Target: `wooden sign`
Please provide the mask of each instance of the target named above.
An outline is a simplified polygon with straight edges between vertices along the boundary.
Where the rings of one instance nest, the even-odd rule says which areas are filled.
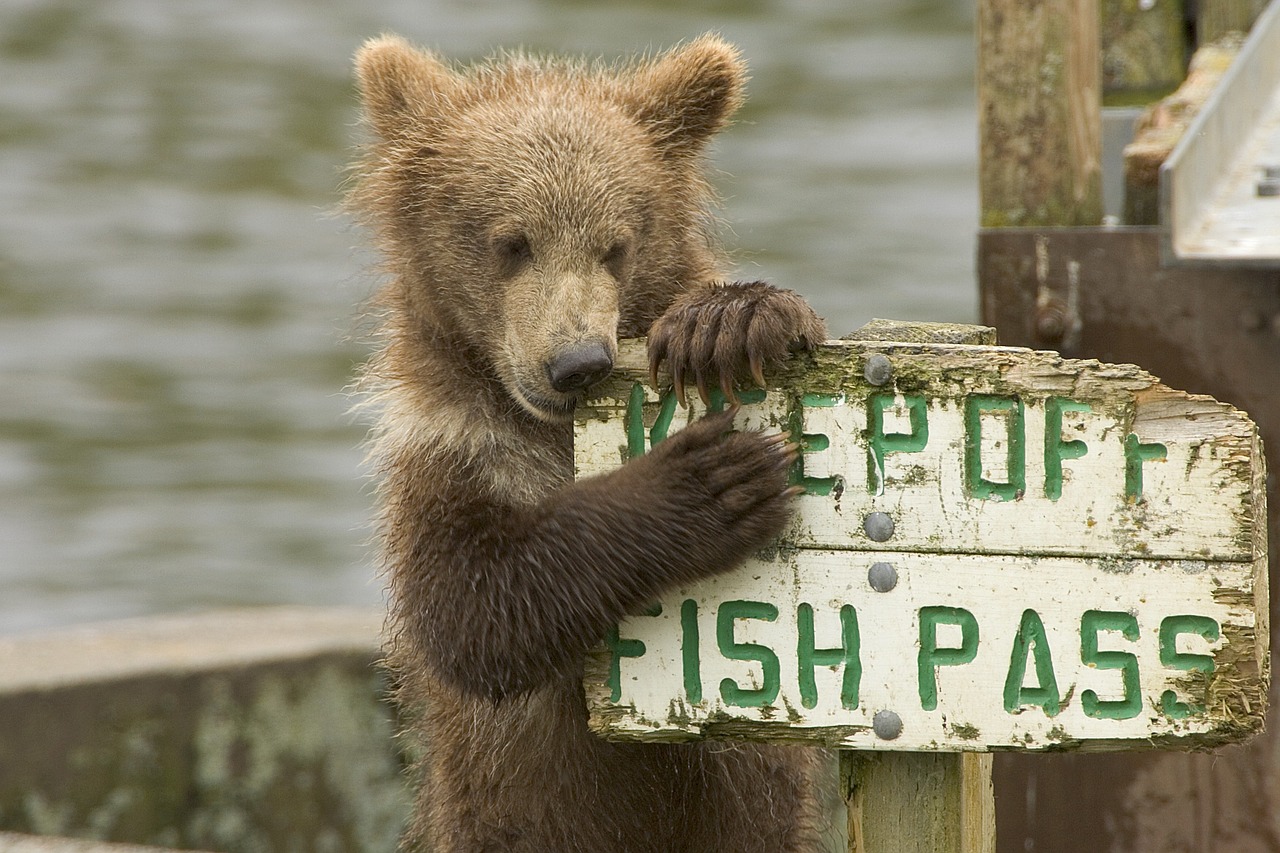
[[[713,737],[817,743],[849,749],[901,750],[1090,749],[1205,746],[1244,739],[1262,728],[1269,666],[1263,460],[1256,426],[1241,412],[1208,398],[1173,391],[1139,369],[1010,347],[832,341],[773,376],[769,390],[746,393],[735,426],[787,432],[802,446],[793,479],[804,488],[789,529],[774,546],[731,573],[672,591],[645,613],[623,621],[588,663],[586,686],[592,729],[611,739],[671,741]],[[673,393],[648,387],[642,345],[626,343],[615,376],[577,414],[574,455],[578,477],[614,469],[704,412],[677,407]]]

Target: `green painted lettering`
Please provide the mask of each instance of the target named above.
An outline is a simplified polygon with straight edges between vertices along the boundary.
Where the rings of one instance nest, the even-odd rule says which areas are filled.
[[[808,408],[832,408],[838,406],[843,405],[845,401],[844,395],[834,395],[814,393],[806,393],[802,395],[802,406]]]
[[[984,499],[1017,500],[1025,491],[1025,436],[1023,403],[1019,398],[984,395],[969,395],[965,400],[965,414],[964,465],[966,489],[971,496]],[[993,412],[1006,412],[1006,434],[1005,439],[1008,481],[1003,483],[993,482],[983,477],[982,447],[982,413]]]
[[[1062,417],[1064,412],[1090,412],[1092,407],[1087,404],[1061,397],[1050,396],[1045,403],[1046,421],[1044,452],[1045,478],[1045,497],[1055,501],[1061,497],[1063,485],[1063,460],[1080,458],[1088,453],[1088,446],[1081,440],[1062,441]]]
[[[799,476],[794,480],[804,487],[806,493],[821,496],[826,496],[843,487],[843,478],[839,476],[825,477],[810,477],[803,474],[803,453],[821,452],[828,449],[830,444],[829,436],[821,434],[802,434],[800,444],[801,457],[796,463],[799,468]]]
[[[804,454],[825,451],[830,447],[829,436],[818,433],[803,433],[802,419],[797,418],[793,423],[792,434],[800,433],[799,441],[801,454],[792,473],[792,482],[801,485],[808,494],[826,496],[843,489],[843,477],[838,476],[826,477],[812,477],[804,475]],[[802,396],[801,403],[803,408],[831,408],[845,404],[843,395],[832,395],[813,393],[807,393]]]
[[[814,670],[818,666],[842,666],[841,704],[844,709],[856,709],[859,704],[859,692],[862,669],[860,659],[860,636],[856,612],[852,605],[842,605],[839,615],[841,624],[842,646],[837,648],[815,649],[814,610],[809,603],[801,603],[797,608],[799,686],[803,707],[812,709],[816,706],[818,697]]]
[[[1143,477],[1143,463],[1147,461],[1163,460],[1167,458],[1167,447],[1163,444],[1158,443],[1142,444],[1135,434],[1129,433],[1124,442],[1126,464],[1125,465],[1125,495],[1132,503],[1142,499],[1144,490]]]
[[[1175,615],[1164,618],[1159,629],[1160,662],[1167,668],[1189,672],[1195,671],[1209,673],[1215,670],[1215,662],[1212,655],[1184,653],[1177,652],[1177,636],[1195,634],[1210,643],[1217,642],[1221,637],[1220,625],[1212,618],[1195,615]],[[1183,719],[1189,716],[1203,714],[1205,710],[1203,705],[1193,705],[1179,701],[1174,690],[1165,690],[1161,697],[1161,708],[1166,715],[1173,719]]]
[[[700,638],[698,622],[698,605],[695,599],[686,599],[681,607],[682,645],[682,662],[684,686],[687,700],[691,703],[700,703],[703,699],[700,660]]]
[[[883,488],[885,472],[885,458],[888,453],[922,451],[927,446],[928,438],[927,401],[922,395],[902,395],[911,428],[911,433],[884,433],[884,412],[895,405],[895,395],[890,393],[876,393],[869,396],[867,403],[868,429],[868,487],[871,494],[879,493]]]
[[[611,701],[616,702],[621,699],[621,658],[641,658],[646,652],[646,645],[641,640],[620,638],[618,626],[614,625],[606,632],[605,643],[611,654],[608,682],[610,689]],[[663,609],[660,602],[655,602],[643,610],[641,615],[652,617],[661,616]]]
[[[743,405],[755,404],[763,401],[767,395],[765,390],[760,388],[752,388],[734,391],[738,404]],[[724,411],[728,401],[723,391],[716,386],[708,390],[708,404],[707,409],[708,413],[718,413]]]
[[[668,390],[665,395],[660,397],[658,414],[650,431],[650,445],[654,446],[666,438],[677,407],[677,399],[673,390]]]
[[[718,413],[724,411],[727,401],[723,392],[717,387],[709,389],[707,408],[707,413]]]
[[[774,651],[760,644],[736,642],[734,635],[734,622],[739,619],[754,619],[771,622],[777,620],[778,607],[765,602],[741,600],[724,601],[717,611],[717,642],[720,653],[728,660],[757,661],[762,667],[762,685],[756,688],[743,688],[730,678],[722,679],[720,686],[721,697],[726,704],[741,707],[761,707],[775,702],[780,688],[780,666],[778,657]]]
[[[610,689],[610,701],[617,702],[621,700],[621,658],[638,658],[644,655],[647,649],[643,641],[632,639],[623,639],[619,637],[618,626],[613,626],[607,631],[605,643],[611,654],[610,665],[608,676],[608,685]]]
[[[969,611],[961,608],[938,606],[920,608],[919,618],[918,686],[921,705],[924,710],[935,710],[938,704],[937,667],[963,665],[974,660],[978,651],[979,629],[976,619]],[[940,624],[955,625],[961,628],[961,641],[958,647],[937,647],[937,629]]]
[[[633,383],[624,418],[627,440],[628,458],[635,458],[643,455],[647,451],[644,421],[644,406],[646,397],[643,383],[638,381]],[[673,390],[669,389],[659,395],[659,410],[653,426],[649,431],[649,446],[655,446],[666,438],[677,407],[677,400]]]
[[[1117,700],[1101,700],[1093,689],[1084,690],[1081,697],[1083,711],[1088,717],[1121,720],[1131,719],[1141,713],[1142,707],[1138,661],[1134,654],[1120,651],[1099,651],[1099,631],[1120,632],[1125,639],[1132,642],[1139,639],[1139,626],[1135,615],[1125,612],[1091,610],[1084,613],[1081,620],[1081,659],[1084,664],[1102,670],[1120,670],[1124,696]]]
[[[1037,612],[1029,608],[1023,613],[1018,631],[1012,646],[1009,669],[1004,687],[1004,707],[1008,713],[1020,713],[1025,705],[1038,705],[1052,718],[1060,712],[1060,700],[1047,637],[1043,623]],[[1033,688],[1024,685],[1029,655],[1033,657],[1038,686]]]
[[[638,381],[633,383],[627,406],[625,418],[625,425],[627,441],[628,458],[637,458],[646,452],[643,418],[643,406],[645,399],[644,385]]]

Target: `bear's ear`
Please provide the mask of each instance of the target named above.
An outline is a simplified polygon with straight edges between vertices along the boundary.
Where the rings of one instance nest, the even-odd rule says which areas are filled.
[[[712,135],[725,126],[742,103],[747,74],[746,66],[737,49],[717,36],[709,34],[672,50],[641,66],[635,71],[625,98],[632,113],[654,136],[664,155],[680,157],[698,153]]]
[[[458,84],[459,78],[442,62],[430,53],[416,49],[406,41],[396,36],[386,35],[367,41],[355,55],[356,73],[367,121],[384,140],[393,140],[400,137],[411,127],[428,122],[439,114],[439,100]]]

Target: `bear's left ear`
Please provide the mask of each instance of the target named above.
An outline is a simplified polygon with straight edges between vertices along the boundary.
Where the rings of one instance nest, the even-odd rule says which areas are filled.
[[[355,56],[356,73],[364,108],[365,118],[383,139],[389,141],[399,138],[409,129],[439,117],[441,105],[458,83],[458,78],[444,63],[428,52],[417,49],[397,36],[385,35],[365,43]]]
[[[724,127],[742,103],[747,74],[746,66],[737,49],[717,36],[708,34],[666,53],[636,69],[624,98],[628,110],[651,132],[664,155],[679,158],[699,153],[711,136]]]

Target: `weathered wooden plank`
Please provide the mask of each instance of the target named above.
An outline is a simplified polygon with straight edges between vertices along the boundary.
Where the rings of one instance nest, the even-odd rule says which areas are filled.
[[[776,546],[734,572],[668,593],[648,615],[632,617],[589,662],[586,682],[593,728],[609,737],[650,741],[716,737],[793,741],[879,750],[1088,749],[1207,745],[1245,738],[1261,726],[1267,678],[1264,470],[1256,428],[1242,413],[1210,399],[1172,391],[1132,366],[1065,360],[1054,354],[1004,347],[861,342],[828,344],[774,376],[768,391],[745,395],[738,426],[789,431],[805,444],[795,480],[805,486],[793,524]],[[631,343],[621,353],[619,377],[578,413],[575,454],[579,477],[615,467],[695,417],[644,384],[643,349]]]
[[[880,318],[876,318],[842,337],[840,341],[887,341],[917,343],[995,345],[997,341],[996,330],[992,327],[968,324],[912,321],[902,321]]]
[[[618,629],[622,643],[599,650],[587,681],[596,728],[616,739],[663,740],[709,737],[803,741],[849,749],[923,750],[1133,748],[1133,741],[1156,743],[1188,739],[1199,744],[1239,739],[1260,727],[1265,700],[1257,616],[1253,608],[1254,564],[1198,561],[1120,561],[897,553],[860,553],[799,549],[749,563],[740,571],[676,591],[661,600],[659,615],[633,617]],[[879,593],[872,586],[876,565],[891,567],[895,587]],[[902,729],[888,738],[874,726],[881,711],[895,715]],[[1186,669],[1202,659],[1210,655],[1217,667],[1208,678]],[[615,657],[614,648],[637,648],[645,649],[636,657]],[[1204,713],[1188,714],[1187,707],[1209,704]]]
[[[1252,484],[1257,438],[1252,422],[1230,406],[1164,389],[1152,376],[1131,365],[1108,365],[1015,348],[834,342],[778,378],[779,387],[743,407],[738,422],[742,427],[791,431],[806,445],[796,479],[808,487],[786,539],[797,547],[1129,558],[1253,560],[1254,528],[1266,522],[1256,514]],[[703,413],[697,402],[688,411],[644,385],[637,354],[623,354],[624,368],[581,413],[575,441],[578,476],[606,471],[644,447],[628,444],[627,417],[642,419],[645,446]],[[863,523],[872,512],[889,514],[893,534],[880,542],[868,536]],[[892,374],[883,386],[868,381],[864,372],[874,358]]]

